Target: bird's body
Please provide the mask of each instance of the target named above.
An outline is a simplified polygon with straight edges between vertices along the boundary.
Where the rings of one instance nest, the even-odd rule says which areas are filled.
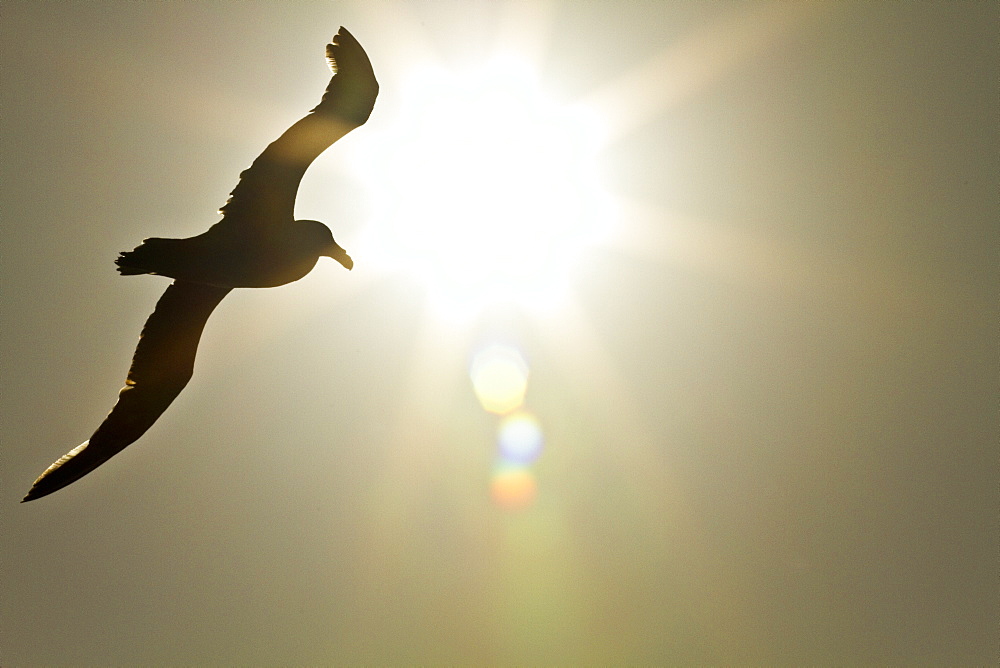
[[[227,203],[220,209],[223,219],[201,235],[183,239],[150,238],[131,251],[121,253],[116,261],[121,275],[155,274],[175,279],[161,297],[143,329],[125,384],[113,409],[91,438],[56,461],[36,480],[24,501],[43,497],[81,478],[139,438],[158,418],[190,380],[200,335],[211,312],[232,288],[277,287],[297,280],[309,273],[321,256],[331,257],[350,269],[354,262],[334,240],[329,228],[317,221],[294,220],[293,209],[299,182],[311,162],[335,141],[369,119],[379,88],[367,56],[354,37],[342,27],[327,49],[327,57],[334,74],[320,104],[272,143],[242,174]]]
[[[264,231],[254,229],[238,230],[217,225],[200,235],[183,239],[150,238],[133,251],[122,253],[117,261],[121,274],[126,275],[149,273],[186,281],[226,287],[277,287],[300,279],[310,272],[322,254],[333,256],[351,269],[353,262],[333,240],[328,228],[317,221],[295,220]]]

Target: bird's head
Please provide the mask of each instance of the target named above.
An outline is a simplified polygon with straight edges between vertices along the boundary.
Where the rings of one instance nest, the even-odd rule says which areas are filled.
[[[316,249],[318,255],[332,258],[349,270],[353,269],[353,260],[342,247],[337,244],[327,226],[319,221],[307,220],[295,221],[303,229],[308,230],[308,234],[310,247]]]

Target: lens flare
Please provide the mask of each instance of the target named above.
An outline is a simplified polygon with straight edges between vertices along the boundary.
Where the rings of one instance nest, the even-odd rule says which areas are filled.
[[[487,411],[499,414],[505,414],[517,408],[523,403],[528,379],[528,366],[517,350],[506,346],[494,345],[477,354],[473,361],[470,374],[474,391],[482,406]]]
[[[519,466],[502,465],[495,471],[491,484],[491,495],[496,505],[509,510],[517,510],[524,509],[532,505],[537,495],[537,484],[533,473],[527,468]]]
[[[539,421],[531,414],[523,411],[511,414],[503,420],[499,428],[498,443],[502,458],[507,462],[525,464],[530,464],[538,458],[543,444],[543,435]]]

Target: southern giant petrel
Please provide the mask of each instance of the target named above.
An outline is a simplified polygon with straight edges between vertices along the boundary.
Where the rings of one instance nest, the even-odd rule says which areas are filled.
[[[89,439],[66,454],[42,473],[22,501],[28,501],[51,494],[91,472],[144,434],[186,385],[191,376],[199,339],[210,313],[233,288],[279,286],[298,280],[311,271],[321,255],[331,257],[350,270],[354,262],[335,241],[329,229],[318,221],[294,220],[293,211],[299,182],[312,161],[339,138],[368,121],[379,90],[367,53],[343,26],[325,50],[333,76],[319,104],[272,143],[244,172],[220,213],[224,217],[203,234],[185,239],[150,238],[115,260],[121,275],[153,274],[173,278],[143,328],[124,386],[113,409]]]

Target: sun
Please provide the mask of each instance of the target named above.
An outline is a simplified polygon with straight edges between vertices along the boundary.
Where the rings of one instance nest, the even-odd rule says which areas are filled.
[[[430,304],[453,315],[473,317],[496,304],[510,304],[550,310],[566,298],[572,271],[586,251],[596,246],[612,227],[613,206],[598,176],[597,150],[602,130],[598,116],[579,105],[560,103],[546,96],[531,66],[512,57],[497,57],[478,69],[460,72],[428,67],[415,72],[401,97],[400,123],[373,148],[367,179],[378,192],[373,194],[375,239],[368,256],[387,272],[402,272],[424,285]]]

